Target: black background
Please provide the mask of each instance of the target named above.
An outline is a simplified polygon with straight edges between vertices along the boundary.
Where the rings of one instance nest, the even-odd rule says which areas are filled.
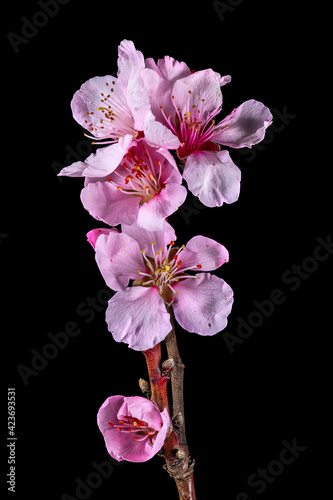
[[[0,242],[4,349],[5,387],[16,387],[16,498],[59,499],[65,494],[78,498],[77,478],[85,482],[94,469],[93,465],[108,458],[95,418],[99,407],[109,394],[140,395],[137,378],[147,376],[143,355],[113,341],[104,321],[106,287],[95,263],[93,250],[86,241],[85,232],[100,225],[83,209],[79,197],[83,179],[57,178],[56,169],[75,160],[67,154],[90,152],[79,125],[73,120],[69,106],[72,96],[84,81],[96,75],[117,74],[117,46],[123,38],[132,40],[145,57],[161,58],[168,54],[197,70],[208,68],[232,76],[232,83],[222,88],[224,98],[223,117],[246,99],[255,98],[271,108],[276,117],[275,128],[258,149],[230,152],[242,171],[241,195],[237,203],[213,209],[202,208],[189,192],[185,209],[170,217],[180,244],[199,233],[216,239],[230,250],[230,262],[215,272],[233,287],[236,299],[226,331],[236,336],[240,316],[245,321],[256,308],[252,301],[268,300],[273,289],[279,289],[286,299],[242,342],[229,349],[223,332],[209,338],[178,330],[180,352],[186,367],[185,402],[187,435],[192,456],[196,459],[195,479],[198,500],[212,498],[234,500],[243,491],[252,499],[298,499],[311,492],[313,498],[321,498],[325,463],[324,449],[325,373],[323,358],[330,334],[331,291],[326,284],[332,257],[297,282],[282,281],[282,275],[313,255],[318,236],[324,240],[331,234],[328,171],[327,161],[319,161],[313,144],[319,124],[311,115],[323,96],[313,88],[313,76],[319,68],[310,34],[318,29],[315,7],[305,10],[304,2],[293,2],[286,7],[277,2],[257,1],[224,2],[231,7],[221,19],[212,2],[82,2],[71,0],[15,50],[5,35],[10,32],[21,35],[24,16],[31,21],[41,9],[37,2],[14,3],[5,16],[3,78],[6,87],[2,101],[3,138]],[[163,458],[156,457],[147,463],[114,465],[113,473],[86,496],[93,499],[144,498],[148,500],[178,498],[175,486],[162,468]],[[293,442],[307,448],[260,494],[246,483],[249,476],[278,458],[284,441]],[[32,348],[41,353],[51,341],[47,334],[61,332],[73,321],[81,331],[43,367],[28,376],[25,384],[17,369],[20,364],[31,369]],[[87,303],[95,298],[96,311]]]

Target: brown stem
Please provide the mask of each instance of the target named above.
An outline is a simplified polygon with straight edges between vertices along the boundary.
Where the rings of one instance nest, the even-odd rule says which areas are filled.
[[[175,428],[172,423],[165,441],[160,455],[164,457],[166,463],[164,467],[174,479],[176,483],[180,500],[196,500],[193,477],[194,460],[193,463],[190,458],[186,441],[185,431],[183,427]],[[169,413],[168,399],[167,394],[167,382],[169,377],[164,375],[161,369],[161,344],[157,344],[153,348],[143,352],[145,356],[149,375],[151,390],[151,400],[155,402],[162,412],[166,407]],[[174,328],[173,317],[170,315],[173,328],[168,336],[167,347],[169,357],[174,360],[176,372],[176,377],[172,378],[173,370],[171,374],[174,411],[174,415],[180,412],[184,416],[184,405],[182,391],[184,366],[181,361],[178,351]],[[182,386],[180,391],[174,387],[179,384]]]
[[[185,427],[184,400],[184,392],[183,388],[184,382],[184,372],[185,366],[182,361],[178,349],[175,328],[174,317],[172,307],[166,307],[169,313],[172,326],[172,329],[165,340],[168,354],[168,357],[174,360],[175,365],[171,374],[172,395],[173,407],[173,418],[180,413],[182,417],[182,424],[179,430],[180,442],[183,448],[187,446]]]

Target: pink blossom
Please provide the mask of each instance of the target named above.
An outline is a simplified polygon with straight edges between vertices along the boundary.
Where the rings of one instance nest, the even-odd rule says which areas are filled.
[[[115,459],[119,461],[124,460],[132,462],[143,462],[148,460],[154,456],[163,446],[170,423],[170,418],[166,408],[161,413],[153,402],[139,396],[129,397],[117,395],[107,398],[99,410],[97,417],[98,426],[104,437],[106,447],[109,454]]]
[[[142,227],[151,230],[162,228],[164,219],[176,211],[185,200],[187,193],[186,187],[181,186],[182,177],[171,154],[162,148],[154,149],[142,141],[131,148],[117,168],[105,178],[87,178],[84,188],[81,193],[81,199],[84,206],[92,216],[112,226],[122,223],[131,224],[135,222]]]
[[[220,145],[236,148],[250,147],[261,141],[264,137],[266,128],[271,124],[272,116],[268,108],[259,101],[249,100],[243,103],[219,123],[215,122],[214,117],[222,110],[222,95],[220,87],[231,81],[231,76],[222,76],[210,69],[204,70],[189,74],[182,62],[171,66],[179,71],[171,71],[170,64],[166,68],[166,60],[159,61],[156,66],[149,59],[141,73],[148,93],[152,112],[157,120],[146,123],[144,132],[147,140],[158,143],[159,135],[163,136],[163,131],[157,123],[167,127],[179,140],[181,144],[176,151],[180,160],[186,160],[183,175],[191,192],[199,198],[201,202],[210,207],[221,206],[223,202],[231,203],[237,200],[239,195],[241,174],[239,168],[234,164],[226,150],[220,151]]]
[[[228,253],[224,246],[209,238],[202,236],[195,236],[187,244],[180,247],[175,246],[176,237],[173,228],[165,222],[163,230],[147,231],[135,224],[122,226],[122,233],[112,232],[108,235],[102,234],[98,237],[95,247],[97,264],[108,286],[118,292],[110,299],[106,313],[106,319],[109,330],[117,342],[125,342],[134,350],[147,350],[163,340],[171,330],[170,318],[165,306],[172,304],[176,320],[185,330],[202,335],[213,335],[225,328],[233,301],[233,293],[229,285],[223,280],[204,271],[215,270],[228,260]],[[192,273],[200,271],[200,275]]]
[[[92,78],[83,84],[74,96],[71,105],[74,119],[90,133],[85,136],[92,138],[95,144],[105,146],[89,156],[84,162],[79,161],[63,169],[58,175],[77,177],[83,176],[92,177],[99,177],[107,175],[114,170],[133,143],[140,140],[143,136],[143,130],[150,108],[148,97],[140,73],[144,66],[144,59],[142,53],[136,50],[133,42],[124,39],[118,47],[118,73],[116,77],[110,75]]]

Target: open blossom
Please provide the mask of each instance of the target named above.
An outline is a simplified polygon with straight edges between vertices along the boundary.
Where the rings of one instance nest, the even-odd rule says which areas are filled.
[[[141,141],[131,148],[114,171],[103,178],[86,178],[85,186],[81,193],[81,199],[84,206],[96,220],[101,220],[113,227],[121,223],[130,224],[135,222],[140,226],[150,230],[158,229],[163,227],[164,219],[176,211],[185,200],[187,193],[186,188],[181,185],[182,177],[171,154],[166,150],[153,148]]]
[[[214,118],[222,110],[222,95],[220,87],[232,80],[230,76],[221,76],[210,69],[204,70],[189,74],[185,65],[169,58],[159,60],[157,65],[149,59],[141,73],[148,93],[152,111],[157,121],[151,121],[145,125],[145,134],[148,141],[152,137],[157,144],[160,132],[158,122],[168,127],[181,143],[177,150],[178,157],[182,160],[186,160],[183,175],[191,192],[199,198],[201,202],[210,207],[221,206],[223,202],[230,203],[235,202],[239,195],[241,173],[226,150],[220,150],[220,144],[234,148],[250,147],[261,141],[264,137],[266,128],[271,124],[272,116],[268,108],[263,104],[255,100],[247,100],[217,124]]]
[[[148,98],[140,73],[144,66],[144,59],[142,53],[136,50],[133,42],[124,39],[118,47],[118,70],[117,77],[111,75],[92,78],[83,84],[74,96],[71,105],[74,118],[89,133],[84,135],[93,139],[94,143],[105,147],[99,149],[88,157],[84,162],[79,161],[63,169],[59,174],[74,177],[86,176],[91,177],[100,177],[108,174],[115,169],[133,143],[140,140],[143,135],[144,124],[150,109]]]
[[[225,328],[233,301],[233,292],[229,285],[223,280],[204,271],[215,270],[228,260],[228,253],[224,246],[209,238],[202,236],[195,236],[187,244],[180,247],[175,246],[176,237],[173,228],[165,222],[163,230],[147,231],[135,224],[122,226],[122,234],[111,230],[109,234],[102,234],[95,240],[96,262],[108,286],[118,292],[110,299],[106,313],[106,319],[109,330],[116,341],[126,343],[134,350],[147,350],[163,340],[171,330],[170,316],[165,306],[172,305],[176,320],[185,330],[202,335],[213,335]]]
[[[104,437],[106,447],[109,454],[115,459],[119,461],[124,460],[132,462],[143,462],[148,460],[154,456],[163,446],[170,423],[170,418],[166,408],[161,413],[154,402],[138,396],[128,397],[118,395],[107,398],[99,410],[97,417],[98,426]]]

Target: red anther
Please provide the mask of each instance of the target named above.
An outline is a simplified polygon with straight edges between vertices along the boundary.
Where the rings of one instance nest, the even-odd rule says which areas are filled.
[[[123,430],[119,427],[117,427],[117,430],[121,432]]]
[[[172,246],[176,243],[174,241],[170,241],[170,245]]]
[[[123,420],[119,420],[119,422],[121,425],[125,423],[124,422]]]
[[[114,424],[112,422],[108,422],[108,424],[112,427],[114,427]]]
[[[120,186],[118,186],[117,189],[121,191],[122,190],[124,189]]]
[[[148,423],[144,421],[138,420],[138,425],[143,426],[144,426],[148,427]]]
[[[135,156],[135,152],[134,150],[130,150],[125,156],[126,157],[133,157]]]
[[[108,179],[111,183],[112,179],[110,176]]]
[[[175,255],[174,258],[175,261],[177,261],[178,257],[178,255]]]
[[[200,269],[202,268],[202,265],[198,264],[200,265],[197,265],[197,268]]]

